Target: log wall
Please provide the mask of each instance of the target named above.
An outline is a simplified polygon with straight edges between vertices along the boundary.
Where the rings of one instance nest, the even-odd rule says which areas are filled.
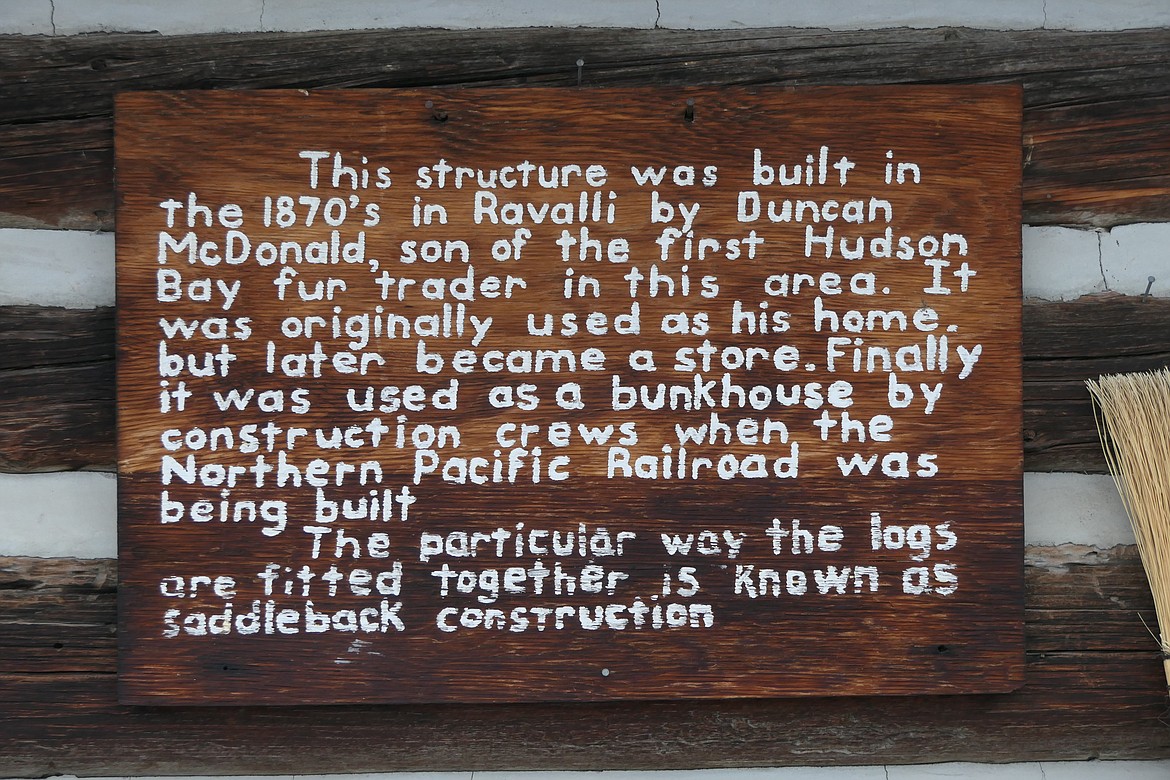
[[[387,771],[413,769],[638,768],[1170,757],[1166,689],[1155,645],[1141,622],[1153,623],[1149,596],[1133,548],[1102,550],[1066,546],[1029,548],[1027,566],[1027,685],[1004,696],[673,702],[639,704],[266,708],[149,708],[117,706],[114,690],[116,565],[115,561],[0,557],[0,776]],[[586,58],[581,85],[1019,83],[1025,88],[1025,222],[1099,229],[1139,221],[1170,221],[1170,29],[1098,33],[956,29],[846,32],[791,30],[694,31],[594,30],[399,31],[168,36],[119,34],[47,38],[0,35],[0,227],[112,229],[111,108],[114,93],[136,89],[334,88],[578,84],[577,58]],[[113,311],[0,305],[0,472],[110,470],[113,466]],[[1149,369],[1170,363],[1170,300],[1115,294],[1063,302],[1026,302],[1024,459],[1028,470],[1104,472],[1083,379],[1105,372]],[[849,647],[825,649],[848,659]]]

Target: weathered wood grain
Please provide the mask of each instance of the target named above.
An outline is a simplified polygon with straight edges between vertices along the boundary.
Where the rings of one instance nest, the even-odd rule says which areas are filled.
[[[84,469],[112,470],[114,464],[113,311],[105,308],[86,311],[32,307],[0,307],[0,470],[15,472]],[[1083,380],[1103,373],[1142,370],[1170,363],[1170,300],[1108,295],[1088,297],[1066,303],[1029,301],[1024,304],[1024,432],[1025,466],[1026,470],[1106,472]]]
[[[915,763],[955,760],[1006,761],[1170,757],[1170,732],[1162,721],[1167,702],[1160,661],[1140,620],[1152,621],[1152,603],[1133,547],[1099,549],[1064,546],[1028,549],[1026,560],[1028,649],[1027,685],[1016,693],[992,696],[693,701],[570,705],[249,708],[245,707],[157,708],[117,706],[114,686],[115,562],[107,560],[0,558],[0,651],[0,772],[10,776],[287,772],[292,773],[412,770],[667,768],[815,764]]]
[[[60,469],[110,469],[114,462],[114,320],[112,308],[81,310],[27,306],[0,307],[0,471],[34,471]]]
[[[1020,83],[1025,87],[1025,220],[1033,224],[1074,223],[1101,225],[1170,219],[1170,151],[1163,131],[1170,118],[1170,30],[1095,33],[1059,31],[991,31],[951,29],[834,32],[784,29],[737,31],[602,30],[382,31],[174,36],[130,34],[61,37],[7,36],[0,39],[0,225],[112,229],[111,140],[110,117],[114,93],[148,89],[335,88],[371,87],[577,85],[577,58],[584,58],[583,86],[652,85],[786,85],[946,83]]]
[[[1024,307],[1024,444],[1027,469],[1039,471],[1077,471],[1106,472],[1090,401],[1084,387],[1084,380],[1104,374],[1150,370],[1170,364],[1170,300],[1109,294],[1082,298],[1071,302],[1027,302]]]

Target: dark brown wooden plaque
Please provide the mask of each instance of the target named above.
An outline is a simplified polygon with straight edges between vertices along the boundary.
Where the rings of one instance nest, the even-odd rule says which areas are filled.
[[[124,94],[116,113],[121,700],[134,704],[479,701],[999,692],[1020,686],[1023,674],[1020,320],[1020,92],[1015,88],[498,90]]]

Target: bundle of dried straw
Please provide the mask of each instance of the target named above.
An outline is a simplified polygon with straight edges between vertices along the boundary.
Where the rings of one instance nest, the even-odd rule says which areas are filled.
[[[1134,530],[1144,568],[1151,587],[1156,609],[1165,671],[1170,686],[1170,367],[1156,371],[1123,375],[1108,375],[1086,382],[1094,401],[1098,427],[1107,461]]]

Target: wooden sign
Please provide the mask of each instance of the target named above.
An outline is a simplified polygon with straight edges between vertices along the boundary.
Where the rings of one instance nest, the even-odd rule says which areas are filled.
[[[1022,684],[1020,269],[1020,96],[1017,88],[490,90],[123,94],[116,103],[120,533],[120,688],[129,704],[502,701],[999,692]]]

